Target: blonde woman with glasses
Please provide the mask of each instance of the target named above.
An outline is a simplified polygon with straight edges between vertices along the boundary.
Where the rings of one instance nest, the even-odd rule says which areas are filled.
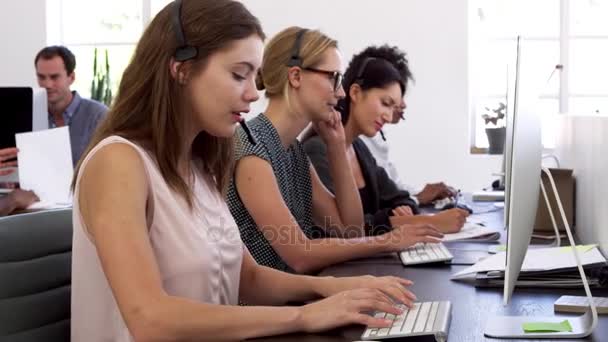
[[[257,89],[265,89],[269,102],[265,111],[248,123],[258,143],[252,144],[241,130],[238,135],[235,173],[228,192],[229,207],[239,227],[242,239],[258,263],[280,270],[298,273],[312,273],[336,263],[386,252],[400,251],[418,242],[435,242],[443,235],[430,225],[404,225],[388,234],[373,237],[365,236],[363,211],[357,187],[348,163],[344,131],[339,113],[334,109],[339,100],[345,96],[341,83],[343,65],[337,42],[319,31],[290,26],[270,40],[265,48]],[[307,157],[302,145],[296,138],[312,123],[328,148],[328,160],[330,172],[335,185],[335,195],[327,190]]]

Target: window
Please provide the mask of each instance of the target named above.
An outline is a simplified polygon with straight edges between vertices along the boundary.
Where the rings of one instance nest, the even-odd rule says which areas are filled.
[[[593,113],[608,114],[608,84],[605,80],[608,76],[608,68],[605,63],[608,59],[608,27],[605,22],[608,17],[608,0],[569,0],[570,12],[569,18],[568,57],[570,64],[570,71],[568,81],[568,103],[567,112],[588,114]]]
[[[601,62],[608,60],[608,28],[602,20],[608,16],[608,1],[602,0],[509,0],[470,0],[470,22],[471,118],[472,126],[471,147],[484,148],[488,146],[484,122],[481,117],[486,107],[493,108],[500,102],[505,101],[508,75],[513,74],[516,51],[516,38],[519,34],[525,42],[526,63],[533,68],[525,78],[540,81],[542,85],[537,106],[543,124],[543,144],[547,147],[552,147],[556,114],[565,113],[587,114],[596,113],[608,113],[608,83],[604,82],[608,74],[608,69]],[[557,69],[555,65],[562,65],[563,69]]]
[[[110,81],[115,95],[123,72],[130,60],[137,42],[150,18],[172,0],[106,0],[102,1],[80,0],[47,0],[47,43],[65,45],[75,54],[77,63],[76,70],[76,79],[72,89],[78,91],[82,96],[90,97],[93,77],[93,71],[94,49],[98,49],[98,63],[105,66],[105,50],[108,54]]]

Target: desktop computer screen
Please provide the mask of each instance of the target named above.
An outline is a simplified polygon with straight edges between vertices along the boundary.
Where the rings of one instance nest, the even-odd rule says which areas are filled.
[[[505,125],[506,127],[505,142],[503,153],[502,166],[501,172],[503,176],[500,185],[503,185],[505,190],[504,197],[505,202],[504,213],[504,224],[505,230],[509,225],[510,201],[510,193],[509,189],[511,182],[511,170],[513,155],[513,145],[514,121],[518,104],[518,96],[517,91],[519,87],[520,50],[520,37],[517,37],[516,46],[516,51],[514,63],[514,67],[508,68],[507,91]]]
[[[507,135],[504,155],[506,176],[505,193],[505,211],[507,226],[507,244],[503,299],[505,306],[510,302],[531,238],[536,217],[541,180],[542,146],[540,120],[535,108],[537,87],[529,77],[529,69],[522,69],[522,56],[519,39],[518,46],[512,116],[507,121]],[[583,337],[589,335],[597,322],[597,314],[594,307],[591,314],[569,319],[573,329],[568,332],[539,332],[533,333],[525,332],[522,327],[524,323],[545,322],[554,322],[557,318],[551,317],[502,316],[490,318],[486,326],[485,335],[490,337],[507,338],[530,338]],[[584,275],[578,259],[580,273]],[[589,298],[588,284],[585,289]]]
[[[508,121],[507,138],[505,157],[506,184],[505,189],[505,218],[507,225],[507,254],[505,274],[504,301],[505,305],[509,302],[525,256],[531,237],[536,217],[540,187],[542,152],[540,121],[536,111],[531,107],[532,102],[522,98],[522,86],[519,82],[519,77],[516,77],[516,84],[514,96],[514,107],[511,117]]]
[[[45,89],[25,87],[0,87],[0,102],[3,106],[0,110],[0,148],[15,147],[15,134],[18,133],[48,129],[48,114],[46,93]]]

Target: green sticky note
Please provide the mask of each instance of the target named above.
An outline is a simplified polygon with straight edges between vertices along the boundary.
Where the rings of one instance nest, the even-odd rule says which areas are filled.
[[[525,333],[530,333],[553,332],[572,332],[572,328],[568,320],[563,321],[558,323],[548,322],[537,322],[523,323],[522,325]]]
[[[597,244],[591,244],[589,245],[577,245],[576,248],[579,253],[585,253],[597,246]],[[565,253],[569,252],[573,251],[572,250],[571,246],[567,246],[565,247],[560,247],[560,252],[565,252]]]
[[[496,251],[499,252],[506,251],[507,248],[506,245],[499,245],[496,247]]]

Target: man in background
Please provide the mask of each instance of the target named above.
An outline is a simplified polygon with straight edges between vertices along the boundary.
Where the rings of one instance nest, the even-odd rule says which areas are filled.
[[[108,108],[102,103],[92,100],[83,98],[75,91],[71,91],[70,87],[75,79],[75,72],[76,60],[72,52],[64,46],[51,46],[43,48],[36,56],[35,65],[38,85],[47,90],[47,96],[49,119],[49,128],[69,126],[73,165],[76,165],[87,146],[97,126],[107,114]]]

